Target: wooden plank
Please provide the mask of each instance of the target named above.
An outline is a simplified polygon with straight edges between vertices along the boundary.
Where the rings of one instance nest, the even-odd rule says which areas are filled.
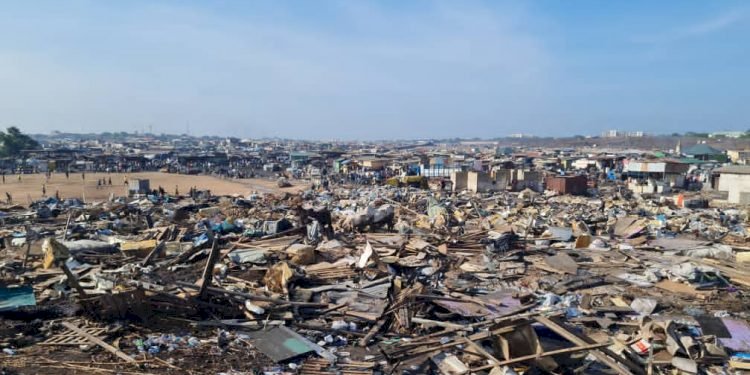
[[[584,346],[590,344],[585,341],[559,324],[543,316],[539,316],[534,319],[540,323],[546,326],[564,338],[575,344],[577,346]],[[599,360],[621,375],[629,375],[634,374],[629,369],[622,367],[613,357],[624,362],[625,360],[608,350],[606,355],[604,351],[598,349],[591,351],[591,354]],[[637,373],[641,374],[644,372],[640,371]],[[612,355],[611,359],[608,355]]]
[[[94,336],[83,330],[71,323],[67,322],[60,323],[66,328],[86,338],[91,342],[99,346],[113,354],[118,357],[130,363],[137,363],[137,361],[133,358],[116,348],[108,344],[102,340]]]
[[[490,364],[470,369],[475,372],[487,370],[497,366],[504,366],[545,357],[581,351],[597,349],[608,346],[610,343],[603,343],[599,344],[593,344],[561,349],[545,352],[527,355],[498,362],[497,364]]]
[[[691,295],[695,297],[700,296],[707,296],[711,294],[711,291],[700,291],[691,285],[677,282],[668,279],[659,282],[655,284],[656,287],[662,289],[675,293],[679,293],[684,294]]]
[[[515,325],[498,328],[491,331],[487,331],[479,332],[469,336],[468,339],[472,341],[482,340],[491,337],[508,333],[513,331],[522,325],[528,324],[532,321],[523,321]],[[421,347],[410,350],[406,355],[410,357],[442,350],[456,346],[464,343],[463,339],[457,339],[453,341],[445,344],[438,345],[431,347],[424,347],[424,345],[420,345]]]
[[[218,244],[218,239],[214,237],[211,250],[201,279],[200,289],[198,294],[200,299],[206,299],[207,293],[207,288],[211,286],[211,284],[213,277],[213,270],[214,266],[219,259],[220,250]]]
[[[697,262],[706,265],[716,268],[722,272],[725,276],[729,276],[731,282],[742,285],[746,287],[750,287],[750,273],[746,272],[748,266],[744,265],[737,268],[714,259],[706,259],[698,259]]]
[[[22,264],[22,269],[26,270],[26,265],[27,265],[31,250],[31,241],[30,236],[28,231],[27,230],[26,241],[26,249],[24,257]]]
[[[414,317],[415,318],[411,318],[411,322],[414,323],[423,325],[428,326],[437,326],[450,329],[467,331],[472,332],[473,330],[472,328],[465,325],[447,322],[431,320],[427,319]]]
[[[369,342],[386,323],[388,319],[381,317],[376,324],[372,326],[368,332],[358,343],[360,347],[366,347],[369,343]]]
[[[62,241],[66,241],[67,239],[67,233],[71,220],[73,214],[75,210],[71,210],[68,215],[65,226],[63,231],[62,240]]]
[[[489,368],[499,368],[500,361],[482,347],[471,340],[465,337],[464,336],[464,341],[473,349],[480,354],[490,361],[491,363]]]
[[[85,297],[88,295],[78,282],[77,278],[71,271],[67,266],[67,265],[63,259],[60,266],[63,271],[67,277],[68,282],[78,293],[80,297]]]
[[[154,248],[143,260],[141,264],[143,267],[147,266],[160,254],[162,249],[166,246],[167,238],[163,238]]]

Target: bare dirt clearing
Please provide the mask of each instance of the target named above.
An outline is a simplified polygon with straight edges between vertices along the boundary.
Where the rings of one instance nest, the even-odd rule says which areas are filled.
[[[4,183],[0,184],[0,199],[4,200],[6,192],[11,194],[14,202],[26,204],[31,200],[37,200],[43,197],[43,187],[46,187],[46,196],[54,196],[58,191],[61,198],[84,198],[88,201],[107,199],[112,192],[116,196],[127,195],[125,179],[149,179],[151,189],[157,189],[160,185],[170,194],[174,194],[176,189],[181,194],[186,194],[191,187],[211,190],[212,194],[223,195],[230,195],[235,194],[246,195],[253,192],[266,193],[298,192],[307,186],[303,181],[291,181],[293,186],[285,188],[278,188],[274,179],[224,179],[212,176],[198,175],[185,175],[156,172],[137,173],[86,173],[84,180],[81,173],[71,173],[68,178],[62,173],[55,173],[48,179],[42,174],[31,174],[21,175],[20,181],[17,175],[6,175]],[[97,181],[104,179],[105,185],[98,186]],[[109,185],[110,178],[113,185]]]

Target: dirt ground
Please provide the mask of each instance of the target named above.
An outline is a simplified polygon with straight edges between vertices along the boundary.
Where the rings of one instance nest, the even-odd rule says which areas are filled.
[[[254,192],[265,193],[298,192],[308,186],[302,181],[291,181],[293,186],[286,188],[278,188],[275,180],[267,179],[223,179],[211,176],[173,174],[158,172],[144,172],[142,173],[86,173],[84,180],[81,173],[70,174],[68,179],[64,173],[55,173],[47,180],[45,174],[30,174],[20,175],[20,181],[18,175],[6,175],[4,182],[0,183],[0,200],[6,200],[6,192],[11,194],[14,203],[25,204],[43,197],[43,186],[46,187],[46,196],[54,196],[58,191],[61,198],[83,198],[87,201],[106,200],[112,192],[116,196],[127,195],[127,188],[124,183],[125,179],[150,179],[151,190],[161,186],[170,194],[174,194],[176,188],[180,194],[187,194],[191,187],[211,190],[212,194],[223,195],[230,195],[234,194],[247,195]],[[105,185],[98,187],[96,181],[104,179]],[[110,178],[112,185],[108,185]]]

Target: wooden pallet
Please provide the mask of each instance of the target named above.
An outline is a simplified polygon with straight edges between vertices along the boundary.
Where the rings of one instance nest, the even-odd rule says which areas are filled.
[[[78,346],[92,343],[87,338],[83,337],[72,331],[66,329],[66,331],[62,333],[56,334],[48,338],[39,345],[53,346],[57,345],[66,346]],[[81,328],[86,332],[100,339],[105,338],[106,329],[97,327]]]
[[[309,358],[301,367],[300,375],[319,375],[332,374],[355,375],[372,375],[373,373],[374,363],[368,362],[361,362],[351,361],[347,363],[338,363],[333,367],[328,360],[320,358]]]
[[[320,280],[328,280],[347,279],[352,277],[356,275],[356,271],[352,269],[348,268],[328,268],[330,269],[308,270],[307,269],[306,273],[310,278]]]

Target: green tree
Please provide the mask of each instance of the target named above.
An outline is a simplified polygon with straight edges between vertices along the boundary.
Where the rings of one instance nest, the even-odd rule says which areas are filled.
[[[688,132],[684,135],[691,137],[704,138],[708,138],[708,133],[689,132]]]
[[[36,149],[40,147],[39,143],[27,135],[22,133],[17,127],[10,127],[4,132],[0,131],[0,156],[5,157],[18,155],[23,150],[32,149]]]

